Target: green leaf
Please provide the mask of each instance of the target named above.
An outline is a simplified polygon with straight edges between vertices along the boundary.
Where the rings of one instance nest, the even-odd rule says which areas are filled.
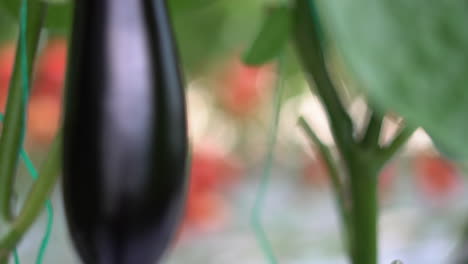
[[[213,5],[219,4],[220,0],[193,0],[189,1],[185,0],[169,0],[169,5],[170,5],[172,9],[176,10],[178,12],[196,12],[204,9],[209,8]]]
[[[244,55],[243,58],[244,62],[249,65],[261,65],[273,59],[278,56],[285,46],[289,38],[291,26],[291,12],[289,8],[284,6],[280,7],[275,7],[271,9],[266,17],[260,30],[253,43]]]
[[[438,141],[437,139],[433,138],[432,137],[432,142],[435,147],[440,154],[446,158],[451,160],[454,161],[461,161],[460,158],[463,158],[464,154],[465,153],[456,152],[457,150],[447,148],[444,144]]]
[[[66,35],[71,30],[73,1],[60,1],[58,0],[53,2],[51,0],[48,7],[46,20],[45,23],[45,27],[49,30],[51,34]]]
[[[69,3],[72,1],[68,0],[42,0],[42,1],[52,4],[60,4]]]
[[[310,4],[317,3],[320,17],[331,38],[340,51],[348,68],[355,79],[368,93],[370,97],[385,108],[399,113],[411,124],[421,126],[450,153],[455,153],[461,158],[468,159],[468,139],[466,135],[468,128],[468,46],[468,32],[465,27],[468,23],[468,1],[386,0],[382,1],[366,0],[334,0],[318,1],[308,0]]]
[[[46,15],[45,28],[49,30],[50,33],[55,34],[66,34],[69,32],[71,25],[72,11],[73,1],[65,0],[43,0],[40,2],[44,2],[48,3],[48,6]],[[17,22],[21,0],[0,0],[0,15],[6,15],[6,17],[2,17],[3,21],[7,18],[11,19],[13,22]],[[39,1],[41,0],[34,0]]]
[[[21,2],[22,1],[16,0],[2,0],[0,3],[0,9],[6,14],[12,17],[17,18],[19,14],[19,9]]]
[[[185,68],[190,72],[197,72],[201,71],[205,68],[212,57],[219,51],[221,39],[226,20],[226,15],[227,11],[224,3],[220,1],[210,0],[198,0],[195,2],[207,2],[207,6],[198,7],[188,3],[192,1],[182,0],[171,0],[168,2],[171,13],[172,21],[178,46]]]
[[[3,42],[5,42],[9,41],[15,36],[15,32],[13,29],[13,24],[11,20],[12,19],[7,18],[1,11],[0,13],[0,47],[2,46]]]

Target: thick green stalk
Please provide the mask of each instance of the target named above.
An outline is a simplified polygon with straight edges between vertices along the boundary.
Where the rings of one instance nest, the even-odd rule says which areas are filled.
[[[376,168],[374,160],[370,159],[366,161],[359,155],[355,155],[356,159],[350,159],[348,169],[350,180],[352,207],[352,233],[356,236],[352,248],[352,263],[357,264],[377,264],[378,252],[378,204],[377,185],[379,168]]]
[[[35,221],[43,209],[48,198],[54,187],[61,170],[61,154],[62,146],[61,131],[56,137],[42,166],[39,172],[39,176],[28,195],[27,199],[22,208],[19,215],[11,225],[6,235],[0,239],[0,264],[8,258],[10,252],[19,242],[27,231]]]
[[[413,129],[407,128],[397,135],[392,143],[385,147],[379,147],[379,139],[383,116],[376,112],[372,114],[366,131],[361,142],[355,141],[353,123],[339,97],[337,91],[327,70],[324,51],[322,46],[318,18],[314,5],[316,0],[296,0],[294,19],[294,36],[298,54],[309,81],[315,85],[318,96],[323,104],[329,118],[331,131],[346,168],[348,184],[334,187],[341,197],[350,193],[352,206],[348,216],[351,220],[349,231],[351,241],[350,256],[353,264],[377,264],[378,254],[378,198],[377,191],[378,173],[385,163],[396,153],[412,134]]]
[[[333,135],[336,141],[337,146],[344,155],[351,155],[355,144],[353,137],[354,130],[352,121],[343,104],[335,88],[327,70],[324,53],[320,38],[320,31],[312,1],[310,0],[296,0],[296,5],[294,15],[294,32],[295,42],[299,57],[302,63],[309,81],[315,84],[317,93],[321,100],[327,113]]]
[[[378,176],[380,171],[383,167],[407,141],[414,131],[413,127],[404,128],[397,134],[392,142],[387,146],[380,148],[378,144],[378,135],[377,131],[380,130],[379,118],[375,118],[377,119],[368,126],[366,133],[368,137],[373,139],[367,144],[361,145],[352,156],[346,156],[344,157],[347,168],[351,191],[352,208],[351,221],[352,226],[351,231],[355,236],[355,240],[353,241],[351,258],[353,264],[378,264]]]
[[[0,139],[0,218],[5,222],[12,221],[12,214],[11,201],[14,179],[19,157],[19,152],[22,142],[24,121],[24,96],[22,87],[21,56],[21,50],[18,43],[14,69],[10,85],[5,117],[5,121]],[[29,0],[27,8],[28,15],[27,26],[27,38],[28,72],[31,77],[34,60],[39,41],[40,33],[45,15],[46,5],[43,1],[35,0]]]

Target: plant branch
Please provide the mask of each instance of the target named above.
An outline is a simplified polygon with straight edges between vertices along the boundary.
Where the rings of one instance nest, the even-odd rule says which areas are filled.
[[[379,148],[379,140],[384,116],[375,111],[371,115],[365,134],[360,142],[355,141],[353,122],[340,99],[327,68],[324,49],[321,42],[320,27],[317,13],[315,9],[315,0],[295,0],[294,31],[295,43],[299,58],[309,81],[315,85],[317,93],[327,113],[332,133],[338,149],[344,161],[347,174],[352,205],[349,215],[349,231],[351,235],[350,254],[353,264],[376,264],[378,257],[378,207],[377,176],[384,163],[393,156],[396,151],[404,144],[414,130],[410,129],[404,129],[387,148]],[[310,133],[311,140],[318,141],[316,134]],[[319,148],[321,143],[316,143]]]
[[[353,264],[376,264],[378,255],[378,210],[377,187],[377,177],[379,169],[377,168],[372,160],[367,160],[361,156],[356,156],[356,158],[350,162],[349,172],[350,176],[352,207],[352,231],[355,236],[355,240],[352,246],[352,252],[351,256]]]
[[[407,126],[407,127],[402,128],[401,131],[396,134],[393,140],[390,144],[386,146],[381,148],[379,156],[381,161],[384,163],[391,159],[401,148],[408,140],[413,134],[416,129],[416,128]]]
[[[341,179],[340,179],[337,167],[334,162],[332,155],[329,149],[318,137],[310,126],[305,119],[301,116],[298,121],[299,125],[308,137],[316,146],[319,150],[324,160],[329,171],[333,186],[339,206],[341,212],[347,211],[345,204],[345,191]]]
[[[305,133],[309,138],[318,148],[326,164],[332,183],[334,193],[338,208],[341,215],[343,228],[346,233],[347,247],[349,248],[351,244],[352,237],[351,233],[350,218],[350,208],[346,204],[346,192],[339,175],[339,173],[334,161],[331,153],[329,149],[318,137],[310,126],[305,119],[301,116],[298,121],[299,126],[302,128]]]
[[[294,31],[295,29],[295,43],[297,47],[298,54],[306,73],[308,80],[314,83],[318,94],[326,110],[330,123],[331,129],[337,145],[343,155],[352,155],[354,145],[353,130],[353,124],[351,119],[340,99],[327,70],[323,48],[320,42],[319,27],[312,2],[307,0],[297,0],[296,5]]]
[[[15,174],[19,157],[19,151],[22,143],[23,133],[22,131],[25,123],[24,107],[24,92],[22,88],[21,52],[19,39],[17,48],[14,69],[10,83],[9,92],[3,129],[0,139],[0,218],[7,222],[12,220],[11,199]],[[28,14],[26,38],[28,59],[28,74],[31,76],[34,61],[45,14],[46,8],[45,2],[37,0],[28,1],[27,10]]]
[[[0,263],[2,263],[2,257],[9,257],[6,254],[10,252],[19,242],[27,231],[35,221],[45,206],[47,200],[54,187],[61,170],[61,155],[62,145],[61,132],[59,132],[54,140],[46,158],[39,172],[39,178],[34,184],[28,195],[27,199],[22,208],[19,215],[11,225],[8,232],[0,241]]]
[[[379,114],[375,109],[373,109],[371,114],[370,115],[369,121],[364,135],[361,142],[362,146],[366,149],[373,148],[378,148],[379,146],[379,142],[384,115]]]

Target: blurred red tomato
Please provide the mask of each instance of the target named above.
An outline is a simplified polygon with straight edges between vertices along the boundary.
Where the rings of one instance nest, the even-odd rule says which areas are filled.
[[[392,162],[390,163],[385,165],[381,171],[379,175],[378,185],[379,195],[381,199],[385,199],[391,193],[394,186],[396,177],[398,172],[398,167],[396,162]]]
[[[37,95],[32,97],[29,104],[28,113],[28,136],[34,143],[45,144],[50,143],[53,139],[56,133],[59,128],[61,115],[61,102],[60,98],[48,95]]]
[[[428,197],[437,199],[446,198],[451,194],[453,194],[461,183],[459,172],[455,165],[451,162],[439,156],[426,154],[418,155],[413,162],[413,168],[416,179],[417,187]]]
[[[305,157],[307,158],[303,172],[305,182],[314,186],[320,187],[328,184],[330,180],[329,178],[329,174],[327,166],[325,162],[321,156],[320,155],[316,155],[317,158],[313,159],[309,157]]]
[[[239,57],[236,56],[233,60],[229,61],[221,76],[221,81],[219,85],[219,95],[221,103],[225,110],[235,116],[244,118],[255,112],[268,95],[269,89],[272,85],[273,77],[273,67],[270,65],[255,67],[248,66],[242,63]]]
[[[201,231],[213,231],[218,230],[224,226],[228,220],[229,208],[224,198],[218,193],[205,191],[207,192],[189,192],[188,201],[186,208],[184,222],[185,228],[194,229]]]
[[[16,48],[13,43],[9,43],[4,45],[4,46],[0,48],[0,111],[4,112],[5,108],[7,99],[9,84],[13,69],[15,56],[15,52]]]
[[[65,39],[50,40],[38,58],[38,62],[36,66],[35,76],[28,111],[28,135],[35,143],[46,144],[51,142],[59,126],[61,110],[62,93],[65,75],[66,65],[66,43]],[[15,54],[15,44],[9,43],[0,48],[0,111],[4,112],[8,93],[8,87],[11,76],[13,70]]]
[[[61,96],[64,84],[66,68],[67,48],[67,41],[63,38],[49,40],[49,41],[38,58],[37,70],[34,85],[33,95],[42,95]]]
[[[67,44],[65,38],[56,38],[48,41],[38,58],[32,92],[28,112],[28,136],[34,143],[43,144],[47,144],[51,142],[55,135],[60,125],[62,94],[64,84],[66,68]]]
[[[204,147],[198,147],[193,151],[192,158],[190,180],[191,178],[190,188],[196,191],[215,190],[223,186],[228,186],[236,182],[237,178],[240,174],[241,168],[239,163],[236,158],[223,153],[215,148],[211,147],[210,148]]]
[[[228,187],[235,183],[241,172],[240,166],[235,158],[224,153],[220,149],[207,145],[205,146],[197,146],[193,152],[192,159],[189,188],[185,213],[184,220],[181,228],[185,230],[210,231],[216,230],[224,226],[228,218],[229,206],[221,194],[223,187]]]

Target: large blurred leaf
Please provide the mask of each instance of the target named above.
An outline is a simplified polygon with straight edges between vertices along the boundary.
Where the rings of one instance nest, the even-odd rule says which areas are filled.
[[[249,65],[261,65],[273,59],[278,56],[285,46],[289,38],[291,23],[291,10],[287,7],[283,6],[281,7],[273,7],[267,11],[269,11],[257,36],[250,47],[244,55],[244,62]]]
[[[191,1],[185,0],[169,0],[168,2],[170,7],[176,33],[177,42],[181,51],[183,62],[191,74],[196,73],[211,68],[227,57],[231,57],[247,46],[257,32],[257,27],[262,17],[265,0],[195,0]]]
[[[5,13],[0,10],[0,46],[1,46],[3,42],[11,40],[11,39],[14,35],[13,24],[11,20],[12,19],[9,19]]]
[[[174,11],[179,13],[182,12],[196,12],[203,9],[207,8],[211,8],[212,4],[213,5],[219,4],[222,0],[189,0],[191,1],[183,0],[169,0],[171,7]]]
[[[220,41],[219,39],[225,23],[226,13],[226,8],[222,1],[216,0],[198,0],[194,1],[180,0],[169,0],[169,6],[171,11],[177,42],[180,50],[183,63],[190,72],[196,72],[201,70],[206,66],[212,55],[218,51]]]
[[[52,34],[65,35],[71,30],[73,1],[62,2],[57,2],[53,4],[49,4],[45,26]]]
[[[18,15],[19,8],[21,1],[17,0],[0,0],[0,8],[2,12],[2,15],[7,15],[11,17],[17,17]]]
[[[346,63],[358,82],[366,89],[371,97],[388,109],[395,110],[407,119],[410,123],[424,127],[449,152],[468,157],[468,139],[466,135],[468,128],[468,32],[465,27],[468,23],[468,1],[388,0],[297,0],[318,3],[320,16],[334,41],[343,55]]]

